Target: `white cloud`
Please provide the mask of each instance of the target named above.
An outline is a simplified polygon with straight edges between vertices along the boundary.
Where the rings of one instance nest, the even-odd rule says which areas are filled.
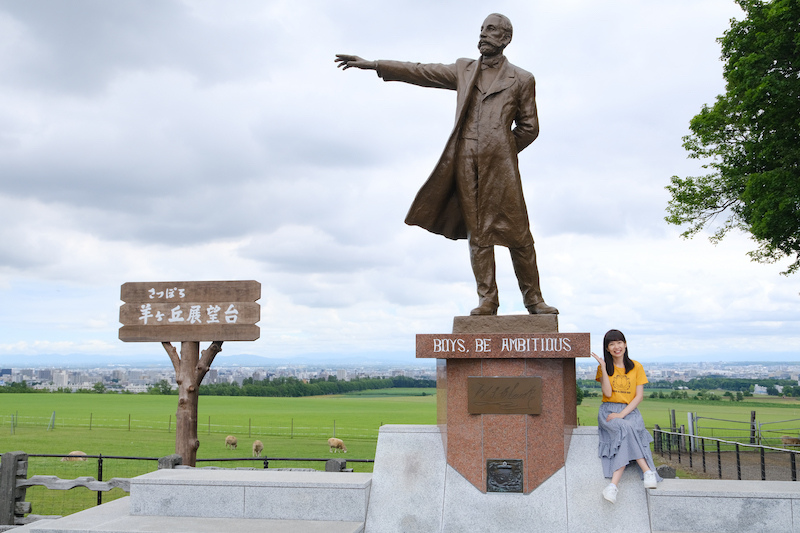
[[[378,3],[348,0],[334,4],[314,1],[160,2],[82,0],[65,4],[0,0],[0,210],[5,216],[0,232],[0,315],[6,335],[0,353],[108,353],[116,358],[161,348],[117,342],[119,286],[126,281],[252,279],[262,282],[262,339],[225,349],[276,357],[312,353],[414,354],[414,333],[449,332],[453,316],[466,314],[477,302],[465,245],[402,224],[409,204],[437,160],[452,125],[455,94],[382,81],[374,73],[335,69],[334,53],[356,53],[371,58],[448,62],[476,54],[477,33],[487,7],[476,1]],[[535,74],[542,134],[519,158],[546,300],[559,308],[563,331],[590,331],[597,340],[610,326],[624,329],[639,358],[715,358],[752,353],[754,358],[797,353],[799,299],[796,279],[779,276],[780,266],[751,264],[745,253],[755,246],[736,234],[715,248],[702,238],[685,242],[663,220],[669,177],[701,172],[680,146],[691,116],[723,90],[717,39],[740,9],[730,0],[501,2],[490,9],[508,14],[516,27],[508,58]],[[502,314],[524,312],[507,252],[497,251]]]

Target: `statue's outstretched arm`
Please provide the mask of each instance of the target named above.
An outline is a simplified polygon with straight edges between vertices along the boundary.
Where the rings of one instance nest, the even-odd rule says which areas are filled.
[[[354,67],[359,69],[370,70],[377,70],[377,61],[371,61],[365,60],[359,56],[343,54],[336,54],[335,62],[337,63],[337,67],[340,67],[344,70]]]

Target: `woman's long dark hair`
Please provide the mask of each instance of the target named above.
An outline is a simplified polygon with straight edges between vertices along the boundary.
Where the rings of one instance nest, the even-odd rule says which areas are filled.
[[[608,349],[609,342],[618,341],[622,341],[626,343],[626,347],[623,358],[623,362],[626,374],[634,369],[634,364],[629,357],[627,346],[627,342],[624,335],[620,330],[612,329],[605,334],[603,342],[603,350],[607,373],[610,378],[614,374],[615,370],[613,358]]]

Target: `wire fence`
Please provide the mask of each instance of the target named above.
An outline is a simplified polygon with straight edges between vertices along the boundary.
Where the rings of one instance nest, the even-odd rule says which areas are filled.
[[[678,425],[674,409],[669,410],[670,431],[684,433],[691,435],[689,442],[694,452],[698,449],[698,441],[694,437],[701,436],[708,437],[745,444],[754,444],[784,448],[788,446],[800,446],[800,419],[793,419],[765,422],[759,422],[756,411],[751,411],[749,421],[724,419],[699,415],[695,412],[687,412],[687,425]]]
[[[343,426],[332,419],[328,425],[304,425],[301,420],[292,419],[273,424],[264,424],[249,418],[247,424],[232,424],[230,420],[222,418],[218,421],[209,416],[198,421],[198,434],[233,434],[242,435],[246,434],[250,437],[267,436],[291,438],[328,438],[332,436],[341,438],[368,439],[377,440],[379,427],[361,427],[350,425]],[[103,429],[112,429],[134,431],[141,430],[162,431],[174,433],[176,424],[175,418],[172,414],[161,422],[134,418],[130,415],[125,418],[96,418],[91,414],[87,417],[60,417],[55,412],[49,417],[40,417],[13,415],[0,415],[0,428],[4,428],[12,434],[19,428],[46,428],[51,431],[59,427],[83,429],[89,431]]]
[[[132,478],[158,470],[158,457],[147,457],[90,455],[77,457],[61,454],[28,454],[28,477],[39,475],[55,476],[61,479],[75,479],[81,477],[92,477],[100,482],[113,478]],[[32,504],[32,512],[37,515],[53,515],[64,516],[129,495],[126,491],[115,487],[109,491],[93,491],[84,487],[77,487],[67,490],[53,490],[43,486],[33,486],[27,488],[25,500]],[[256,458],[242,457],[240,458],[205,458],[196,460],[197,467],[217,467],[231,469],[239,469],[312,468],[316,470],[324,470],[328,458],[263,457]],[[347,464],[375,463],[373,459],[357,459],[347,458]]]
[[[677,431],[662,430],[656,426],[654,430],[654,451],[670,461],[676,460],[679,464],[693,471],[722,479],[747,480],[770,480],[797,481],[797,456],[800,451],[788,449],[695,435]]]
[[[158,458],[144,457],[105,456],[101,455],[76,458],[70,458],[64,455],[48,454],[28,454],[28,476],[39,475],[49,475],[64,479],[75,479],[81,477],[92,477],[100,481],[115,478],[133,478],[157,470]],[[113,500],[129,495],[124,491],[116,487],[108,492],[92,491],[83,487],[78,487],[68,490],[51,490],[41,485],[27,488],[25,500],[32,503],[32,512],[38,515],[67,515]]]

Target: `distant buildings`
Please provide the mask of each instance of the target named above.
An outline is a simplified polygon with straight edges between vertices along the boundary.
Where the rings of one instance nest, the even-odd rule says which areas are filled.
[[[141,393],[163,380],[167,381],[172,387],[176,388],[174,372],[171,366],[160,366],[143,368],[100,368],[88,369],[34,368],[22,369],[12,368],[0,370],[0,387],[13,382],[17,383],[24,382],[34,388],[48,390],[90,390],[98,383],[102,383],[108,392],[125,392]],[[237,383],[241,386],[247,378],[256,381],[271,380],[276,378],[291,377],[307,381],[311,379],[327,379],[332,376],[341,381],[349,381],[353,379],[402,376],[435,379],[435,370],[428,367],[411,367],[404,369],[385,366],[348,366],[335,369],[319,368],[311,368],[307,365],[284,365],[276,367],[221,367],[209,369],[202,384],[227,383]]]

